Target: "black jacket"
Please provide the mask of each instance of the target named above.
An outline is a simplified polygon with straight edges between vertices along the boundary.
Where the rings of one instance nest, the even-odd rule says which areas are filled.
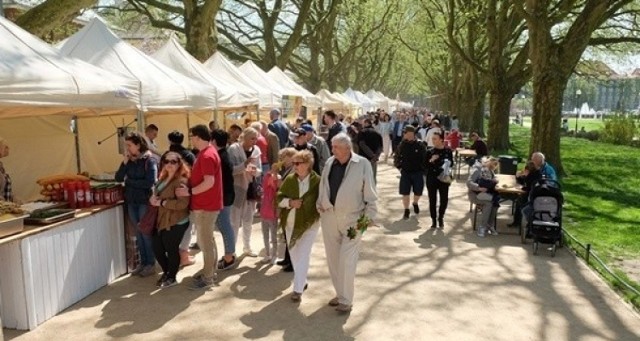
[[[453,167],[453,154],[450,148],[446,147],[440,149],[436,148],[432,148],[427,151],[426,160],[426,173],[427,177],[437,177],[442,172],[442,168],[445,160],[450,160],[450,166]],[[439,155],[439,158],[433,162],[429,162],[429,161],[433,155]]]
[[[357,139],[359,148],[358,149],[358,154],[366,158],[370,161],[377,161],[382,151],[383,145],[382,136],[376,131],[371,127],[367,127],[358,133]]]
[[[223,190],[223,206],[231,206],[235,199],[234,181],[233,174],[233,167],[228,154],[226,147],[221,149],[218,149],[218,153],[220,157],[221,163],[222,178]]]
[[[417,140],[410,141],[404,140],[398,145],[397,151],[394,155],[394,166],[404,172],[414,172],[423,171],[426,164],[427,158],[426,159],[427,151],[425,145]]]

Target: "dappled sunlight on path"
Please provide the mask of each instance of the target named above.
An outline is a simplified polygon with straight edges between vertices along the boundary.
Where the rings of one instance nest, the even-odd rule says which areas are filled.
[[[537,256],[532,255],[531,245],[521,245],[518,236],[504,234],[482,238],[474,234],[463,179],[453,183],[444,230],[431,230],[426,197],[421,200],[421,214],[402,221],[402,204],[397,190],[398,172],[388,165],[379,165],[379,226],[366,231],[356,279],[356,297],[352,314],[339,315],[327,303],[334,295],[326,266],[322,239],[319,235],[314,246],[309,274],[309,287],[298,304],[290,301],[292,274],[280,272],[280,267],[261,265],[256,258],[245,258],[237,269],[221,273],[220,284],[207,292],[188,291],[186,286],[202,261],[198,254],[198,264],[179,273],[182,284],[164,291],[154,291],[154,279],[124,278],[92,295],[29,333],[5,332],[10,340],[52,340],[63,329],[68,339],[103,339],[125,337],[132,340],[179,339],[362,340],[635,340],[640,339],[640,318],[599,279],[566,249],[560,249],[554,258],[543,248]],[[505,226],[509,220],[510,204],[506,203],[500,208],[499,230],[509,232]],[[252,238],[254,249],[262,249],[261,227],[256,223]]]

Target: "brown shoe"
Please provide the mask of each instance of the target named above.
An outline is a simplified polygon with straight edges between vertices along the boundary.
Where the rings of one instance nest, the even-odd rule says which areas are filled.
[[[328,302],[329,307],[330,306],[334,306],[334,307],[339,305],[339,299],[340,298],[336,297],[332,299]]]
[[[346,313],[351,312],[353,306],[344,304],[340,304],[334,309],[337,311]]]
[[[300,293],[298,293],[294,291],[291,296],[291,300],[295,302],[301,301],[301,298],[302,294]]]

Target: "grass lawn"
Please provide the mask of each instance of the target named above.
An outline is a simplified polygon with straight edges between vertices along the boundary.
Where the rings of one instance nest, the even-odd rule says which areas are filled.
[[[581,118],[583,119],[578,119],[578,131],[584,126],[586,131],[594,131],[602,129],[604,126],[604,121],[601,119],[585,118]],[[576,117],[568,118],[568,122],[569,130],[575,130],[576,124]],[[531,127],[531,116],[526,116],[523,121],[523,127]],[[512,127],[515,125],[511,125]]]
[[[640,177],[637,172],[640,168],[640,149],[631,147],[619,146],[570,137],[562,137],[561,142],[561,152],[564,169],[567,174],[562,180],[565,202],[563,220],[564,228],[584,244],[591,244],[593,249],[609,267],[619,270],[624,277],[632,278],[636,288],[640,290],[640,273],[633,274],[623,263],[631,262],[636,265],[640,265]],[[510,125],[511,142],[514,146],[511,152],[525,158],[529,148],[530,128]],[[636,306],[640,308],[640,297],[627,296]]]

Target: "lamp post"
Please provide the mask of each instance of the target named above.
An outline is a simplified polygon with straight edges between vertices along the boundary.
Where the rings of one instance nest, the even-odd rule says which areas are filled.
[[[578,103],[579,98],[581,94],[581,90],[579,89],[577,89],[575,95],[575,101],[574,101],[576,109],[576,116],[575,131],[575,135],[577,135],[578,131],[578,127],[579,111],[580,109]]]

